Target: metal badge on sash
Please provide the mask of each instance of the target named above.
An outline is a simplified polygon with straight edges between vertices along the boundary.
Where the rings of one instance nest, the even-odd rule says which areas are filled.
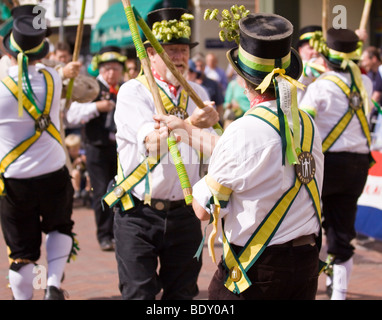
[[[187,119],[189,115],[188,114],[183,108],[179,107],[173,107],[169,112],[169,114],[173,115],[183,120]]]
[[[36,120],[35,121],[35,126],[36,130],[41,132],[47,129],[49,126],[51,122],[51,120],[49,114],[43,114]]]
[[[121,198],[125,193],[125,192],[124,188],[120,186],[116,186],[113,191],[115,195],[117,198]]]
[[[296,171],[297,177],[303,185],[304,184],[308,184],[314,177],[316,170],[315,162],[314,158],[312,154],[308,152],[301,152],[298,157],[299,163],[300,164],[295,165],[295,169]]]
[[[229,275],[232,280],[232,281],[236,282],[240,280],[242,275],[241,271],[240,270],[237,266],[235,266],[231,268],[229,272]]]
[[[356,91],[349,93],[349,105],[352,109],[356,111],[362,107],[362,99],[360,93]]]

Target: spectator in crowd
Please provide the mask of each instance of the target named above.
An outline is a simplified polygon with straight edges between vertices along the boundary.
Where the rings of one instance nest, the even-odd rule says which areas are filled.
[[[224,105],[225,112],[224,113],[224,129],[233,121],[239,118],[245,114],[250,108],[250,102],[245,92],[243,78],[235,76],[229,83],[226,91]]]
[[[71,174],[74,191],[74,199],[78,199],[82,198],[85,204],[90,195],[91,188],[89,175],[86,169],[86,156],[83,150],[82,151],[81,138],[79,135],[71,133],[73,134],[68,134],[65,138],[65,142],[68,152],[72,166]]]
[[[223,94],[223,96],[228,85],[228,81],[227,76],[225,70],[220,67],[219,68],[219,64],[217,56],[213,53],[208,53],[205,58],[205,64],[206,62],[205,71],[205,75],[209,78],[213,80],[218,82],[221,87]]]
[[[192,73],[194,69],[198,72],[198,76],[195,82],[199,84],[206,89],[209,96],[210,100],[215,102],[216,109],[219,114],[220,121],[222,121],[224,112],[223,106],[224,100],[224,95],[221,87],[218,82],[207,77],[205,73],[206,64],[204,55],[202,53],[198,53],[192,57],[192,61],[190,69]]]

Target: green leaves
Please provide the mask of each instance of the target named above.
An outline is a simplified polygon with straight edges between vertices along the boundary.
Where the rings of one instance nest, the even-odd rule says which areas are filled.
[[[235,41],[238,45],[240,41],[239,25],[239,21],[250,13],[250,11],[246,9],[244,5],[239,6],[234,4],[230,9],[231,10],[226,9],[222,10],[221,14],[219,15],[219,9],[206,9],[204,15],[204,20],[215,20],[219,22],[219,26],[222,30],[219,33],[219,38],[222,42],[227,41]]]
[[[156,39],[160,40],[164,42],[169,42],[174,38],[178,39],[181,38],[185,38],[189,39],[191,36],[191,29],[189,21],[193,20],[194,16],[190,14],[186,13],[181,16],[181,20],[163,20],[160,22],[156,22],[153,24],[152,31]]]

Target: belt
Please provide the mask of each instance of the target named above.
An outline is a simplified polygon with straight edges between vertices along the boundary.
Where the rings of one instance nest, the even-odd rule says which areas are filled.
[[[45,179],[50,178],[56,175],[66,171],[67,170],[66,166],[63,166],[63,167],[53,172],[52,172],[38,176],[27,178],[4,178],[7,180],[11,180],[9,181],[16,180],[25,180],[32,181]]]
[[[282,244],[278,244],[269,246],[265,249],[278,248],[297,247],[307,245],[315,246],[316,244],[316,238],[314,234],[309,234],[311,235],[305,235],[294,239]],[[242,251],[244,247],[231,244],[232,249],[238,254]]]
[[[156,199],[151,199],[151,203],[150,207],[151,207],[156,210],[163,211],[169,211],[174,210],[181,207],[189,207],[192,205],[187,205],[185,201],[185,200],[172,201],[168,200]],[[134,196],[133,195],[133,199],[135,203],[142,203],[143,205],[143,201],[140,200]]]
[[[311,235],[305,235],[294,239],[282,244],[280,244],[269,246],[269,248],[286,247],[295,247],[307,245],[315,246],[316,244],[315,238],[316,238],[314,234],[309,234]]]

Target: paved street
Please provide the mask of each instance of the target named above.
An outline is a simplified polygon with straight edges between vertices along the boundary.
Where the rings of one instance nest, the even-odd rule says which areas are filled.
[[[74,231],[77,235],[81,249],[76,261],[67,264],[65,280],[62,287],[69,293],[69,300],[120,300],[118,285],[117,267],[114,252],[102,252],[99,248],[95,235],[95,225],[93,213],[89,208],[77,207],[74,211],[74,218],[75,224]],[[382,300],[382,242],[366,239],[356,241],[356,253],[354,259],[354,266],[348,296],[348,300]],[[1,233],[0,242],[0,300],[8,300],[12,298],[11,291],[7,286],[8,263],[5,244]],[[209,257],[206,245],[203,254],[204,264],[199,279],[200,294],[195,298],[199,300],[207,299],[207,290],[209,282],[216,268]],[[325,290],[325,276],[321,275],[319,282],[317,300],[328,300]],[[43,290],[35,290],[34,300],[40,300],[43,296]],[[38,262],[41,265],[46,266],[44,252]],[[217,256],[221,255],[221,247],[216,247]]]

